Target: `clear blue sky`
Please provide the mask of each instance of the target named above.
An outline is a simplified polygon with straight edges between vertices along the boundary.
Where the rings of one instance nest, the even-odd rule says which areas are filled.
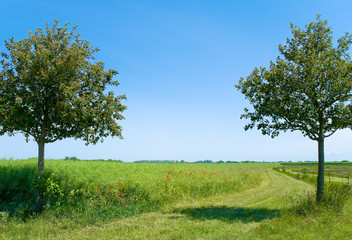
[[[245,132],[243,127],[248,121],[239,119],[244,107],[249,107],[247,101],[234,87],[240,77],[246,77],[255,67],[266,66],[279,55],[278,45],[285,43],[287,37],[291,37],[290,22],[301,27],[315,19],[317,13],[321,14],[323,19],[328,19],[334,33],[334,41],[346,31],[352,32],[351,0],[321,1],[300,0],[288,1],[172,0],[168,1],[142,0],[62,0],[58,1],[30,0],[0,0],[1,12],[0,51],[5,51],[4,43],[10,36],[18,40],[28,36],[28,31],[38,28],[45,28],[45,22],[52,24],[56,18],[62,23],[79,24],[78,32],[93,45],[98,47],[102,50],[96,55],[97,59],[105,62],[107,67],[118,70],[120,74],[115,78],[121,83],[114,93],[127,95],[128,100],[124,102],[128,108],[124,114],[127,119],[120,122],[123,127],[124,141],[117,138],[108,138],[102,143],[86,146],[79,140],[67,139],[46,145],[46,158],[63,158],[67,156],[75,156],[82,159],[118,159],[129,161],[146,159],[195,161],[209,159],[214,161],[223,160],[240,161],[244,160],[263,161],[301,161],[317,159],[317,143],[303,136],[298,132],[282,133],[279,137],[272,139],[255,130]],[[331,137],[326,139],[325,149],[327,161],[352,160],[352,135],[350,130],[340,130]],[[14,137],[0,136],[0,158],[25,158],[37,156],[37,144],[32,141],[26,144],[24,136],[18,135]]]

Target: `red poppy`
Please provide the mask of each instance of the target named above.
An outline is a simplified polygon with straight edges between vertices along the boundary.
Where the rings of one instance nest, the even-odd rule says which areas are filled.
[[[124,184],[120,183],[121,186]]]
[[[111,183],[109,186],[112,187]]]
[[[167,174],[167,179],[170,180],[171,180],[169,176]]]
[[[101,190],[97,189],[98,192]]]
[[[118,195],[121,195],[121,193],[118,193]]]
[[[109,196],[106,197],[109,198]]]

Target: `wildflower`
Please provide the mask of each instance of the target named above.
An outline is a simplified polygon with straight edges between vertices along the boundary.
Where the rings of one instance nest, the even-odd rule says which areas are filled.
[[[118,193],[118,195],[121,195],[121,193]]]
[[[188,188],[188,185],[185,186]]]
[[[106,197],[109,198],[109,196]]]
[[[111,183],[110,186],[109,184],[110,188],[112,187]]]
[[[97,189],[98,192],[101,190]]]
[[[169,176],[167,174],[167,179],[170,180],[171,180]]]
[[[120,183],[121,186],[124,184]]]
[[[179,173],[180,175],[182,173],[182,169]]]
[[[172,171],[168,173],[168,174],[172,174]]]
[[[100,185],[97,186],[100,187]]]

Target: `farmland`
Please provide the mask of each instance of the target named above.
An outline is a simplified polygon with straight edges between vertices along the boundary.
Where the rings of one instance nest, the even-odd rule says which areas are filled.
[[[33,216],[33,191],[37,159],[11,161],[0,160],[0,239],[195,239],[232,239],[236,238],[247,239],[309,239],[315,236],[322,238],[345,238],[352,235],[352,219],[348,216],[352,214],[351,198],[337,210],[330,206],[302,214],[296,210],[302,206],[302,199],[307,200],[310,196],[307,192],[314,192],[314,185],[286,175],[271,168],[281,166],[277,163],[171,163],[132,163],[93,161],[46,160],[43,190],[46,189],[44,212],[37,217]],[[284,165],[287,168],[298,169],[297,166]],[[345,169],[352,164],[344,164]]]

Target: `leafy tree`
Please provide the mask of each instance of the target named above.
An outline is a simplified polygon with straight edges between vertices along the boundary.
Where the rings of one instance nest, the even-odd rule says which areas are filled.
[[[236,88],[242,92],[252,105],[254,110],[250,111],[246,108],[240,118],[250,119],[250,123],[245,126],[245,130],[251,129],[255,127],[265,135],[278,136],[280,131],[300,131],[304,135],[318,142],[318,171],[316,200],[320,202],[323,196],[324,182],[324,139],[330,136],[339,129],[352,128],[352,107],[351,103],[352,95],[352,65],[348,51],[352,40],[352,36],[348,33],[338,39],[336,48],[333,44],[331,28],[327,26],[327,20],[323,21],[318,14],[317,19],[306,26],[305,31],[291,24],[292,38],[287,40],[285,46],[279,45],[279,50],[283,58],[278,57],[275,63],[271,61],[269,69],[263,67],[257,68],[245,79],[241,78]]]
[[[82,139],[88,144],[94,144],[108,135],[122,137],[121,128],[116,121],[125,118],[120,114],[127,108],[119,102],[127,97],[123,95],[115,96],[113,91],[106,92],[107,86],[118,86],[118,82],[113,80],[113,76],[117,75],[117,71],[113,70],[104,71],[104,62],[93,62],[94,58],[93,54],[100,49],[91,46],[87,40],[80,39],[80,35],[75,33],[77,24],[69,31],[66,23],[63,28],[58,26],[59,22],[55,19],[55,24],[50,27],[47,23],[45,31],[38,29],[33,33],[29,31],[29,37],[23,40],[16,41],[12,38],[4,42],[8,53],[1,53],[2,59],[1,63],[2,67],[0,74],[0,135],[7,133],[12,136],[16,133],[23,133],[28,141],[30,136],[38,143],[38,179],[44,168],[44,147],[46,143],[51,143],[66,138]],[[37,190],[35,211],[40,212],[40,194]]]

